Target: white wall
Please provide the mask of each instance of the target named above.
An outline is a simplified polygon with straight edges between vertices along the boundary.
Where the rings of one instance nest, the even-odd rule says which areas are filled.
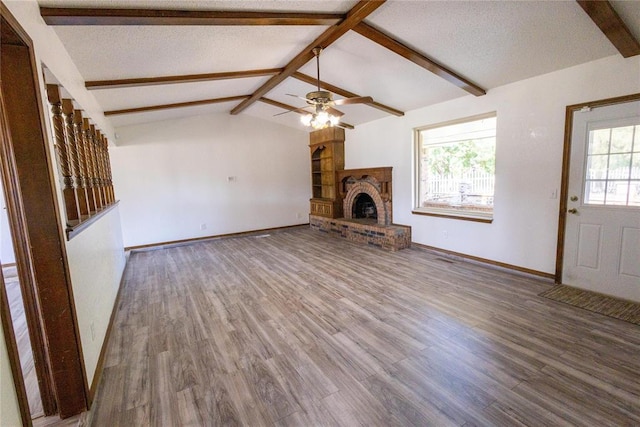
[[[92,382],[98,357],[103,341],[124,267],[125,259],[122,241],[119,209],[115,208],[65,244],[72,283],[85,365],[88,382]],[[39,8],[35,0],[3,0],[3,2],[29,35],[33,41],[38,69],[38,76],[42,76],[42,65],[46,66],[71,95],[87,116],[94,120],[100,129],[108,135],[113,134],[110,123],[106,121],[93,96],[84,87],[84,81],[52,28],[46,26],[39,13]],[[49,116],[45,114],[49,143],[49,155],[54,159],[54,151]],[[60,217],[64,218],[63,201],[58,179],[55,179],[60,210]],[[43,106],[47,105],[44,83],[41,77],[39,83]],[[5,376],[2,375],[2,387],[5,388]],[[94,340],[91,334],[91,323],[94,329]],[[57,178],[57,169],[52,172]]]
[[[11,233],[8,220],[7,212],[8,212],[5,201],[4,194],[4,183],[0,180],[0,233],[0,261],[2,265],[5,265],[15,263],[15,257]]]
[[[73,287],[73,293],[82,346],[86,374],[90,385],[93,380],[98,360],[118,291],[121,277],[125,266],[120,219],[119,207],[116,207],[67,243],[67,254]]]
[[[16,427],[22,424],[19,406],[16,393],[9,360],[2,323],[0,321],[0,426],[5,427]]]
[[[393,166],[393,208],[394,222],[412,226],[412,241],[423,244],[547,273],[554,273],[558,220],[559,199],[551,195],[560,192],[565,106],[574,104],[640,92],[640,58],[624,59],[617,55],[611,57],[490,90],[487,95],[480,97],[467,96],[407,113],[403,118],[388,118],[360,126],[348,133],[345,146],[346,168]],[[496,179],[494,221],[490,224],[416,215],[411,214],[413,203],[413,128],[475,115],[497,110]]]
[[[110,149],[116,197],[121,200],[123,237],[126,247],[306,223],[308,219],[310,191],[309,133],[268,122],[246,115],[210,114],[167,121],[118,128],[118,146]]]

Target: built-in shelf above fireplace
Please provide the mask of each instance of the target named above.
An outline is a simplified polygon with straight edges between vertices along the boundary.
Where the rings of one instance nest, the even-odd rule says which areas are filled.
[[[312,132],[310,136],[311,173],[312,183],[312,197],[310,201],[310,214],[333,218],[342,217],[342,198],[337,195],[336,171],[344,169],[344,129],[338,128],[328,128],[318,131]]]

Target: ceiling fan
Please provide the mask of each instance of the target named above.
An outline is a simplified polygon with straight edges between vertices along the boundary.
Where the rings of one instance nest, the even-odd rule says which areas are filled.
[[[333,107],[339,105],[362,104],[372,103],[373,99],[369,96],[361,97],[354,97],[336,100],[333,100],[331,92],[327,91],[321,90],[320,79],[320,64],[319,60],[322,49],[321,47],[315,47],[312,51],[315,55],[317,67],[317,90],[307,93],[305,97],[290,94],[286,94],[306,101],[308,105],[297,109],[278,114],[285,114],[289,112],[308,113],[301,116],[301,120],[303,124],[317,130],[332,126],[340,126],[340,117],[345,114]]]

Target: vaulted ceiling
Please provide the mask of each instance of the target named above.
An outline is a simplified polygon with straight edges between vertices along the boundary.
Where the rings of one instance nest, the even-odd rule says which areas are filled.
[[[616,54],[630,57],[640,53],[640,1],[592,2],[613,6],[607,9],[589,2],[563,1],[410,1],[361,2],[344,0],[328,1],[241,1],[62,0],[38,0],[44,20],[53,26],[95,97],[115,127],[213,112],[250,115],[302,129],[297,113],[276,115],[305,103],[286,94],[304,95],[314,89],[316,66],[311,50],[316,44],[325,48],[320,60],[321,79],[337,97],[372,96],[376,104],[340,106],[345,124],[356,125],[463,96],[478,96],[498,86]],[[609,30],[607,36],[598,26]]]

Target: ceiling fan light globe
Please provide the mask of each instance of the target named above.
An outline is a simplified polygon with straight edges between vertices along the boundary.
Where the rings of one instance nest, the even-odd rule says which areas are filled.
[[[317,116],[312,120],[311,124],[312,128],[316,130],[323,129],[327,127],[328,127],[328,121],[324,120],[326,121],[320,120]]]
[[[335,126],[338,125],[339,121],[340,121],[339,117],[332,115],[331,116],[330,114],[329,119],[331,126]]]
[[[329,121],[330,116],[326,111],[322,111],[316,114],[316,120],[320,122],[325,123]]]
[[[302,115],[300,118],[301,123],[306,126],[310,126],[311,122],[312,122],[313,116],[310,114],[304,114],[306,115]]]

